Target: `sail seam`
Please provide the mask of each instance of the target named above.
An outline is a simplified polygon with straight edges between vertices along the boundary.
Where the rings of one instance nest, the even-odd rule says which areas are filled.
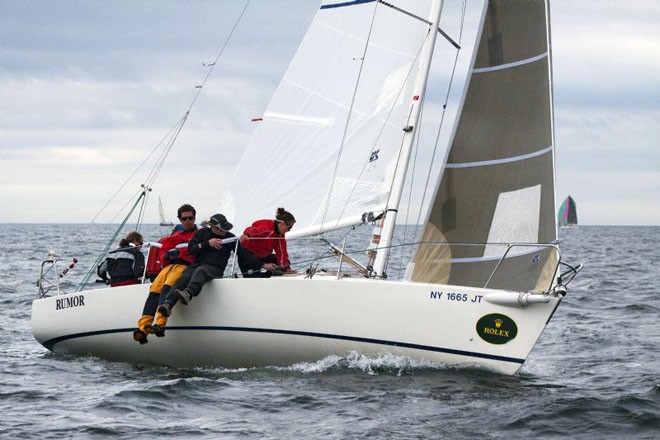
[[[483,161],[460,163],[448,163],[445,168],[466,168],[486,166],[497,165],[505,163],[509,163],[514,162],[525,160],[545,154],[551,152],[553,148],[552,146],[547,147],[547,148],[531,153],[523,155],[512,157],[507,158]]]
[[[452,263],[470,263],[492,261],[498,260],[502,259],[503,255],[495,255],[478,257],[462,258],[455,258],[447,260],[447,262]],[[511,253],[507,254],[506,257],[507,259],[516,258],[524,256],[533,254],[547,249],[546,247],[539,246],[523,252]],[[557,241],[553,241],[552,244],[557,244]]]
[[[495,71],[504,70],[515,67],[532,63],[537,61],[548,57],[548,52],[544,53],[527,59],[501,65],[481,68],[474,68],[472,73],[485,73]]]
[[[370,3],[378,0],[352,0],[334,4],[322,5],[320,9],[329,9],[345,7],[349,6],[353,6],[366,3]]]

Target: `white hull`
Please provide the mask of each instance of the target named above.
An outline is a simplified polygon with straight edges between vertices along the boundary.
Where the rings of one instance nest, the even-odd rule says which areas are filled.
[[[32,331],[37,341],[53,351],[81,355],[89,354],[110,360],[187,367],[203,366],[242,367],[286,365],[356,352],[367,355],[393,354],[426,361],[473,366],[478,365],[506,374],[514,374],[522,365],[560,301],[554,297],[543,297],[544,303],[530,303],[526,308],[518,304],[519,293],[453,286],[360,279],[340,279],[318,275],[310,280],[297,275],[265,279],[220,279],[209,282],[199,296],[187,306],[175,306],[164,339],[150,335],[148,344],[140,345],[131,338],[148,292],[148,285],[100,289],[34,300],[32,311]],[[490,343],[479,336],[477,323],[483,316],[499,313],[511,319],[517,328],[516,336],[504,343]]]

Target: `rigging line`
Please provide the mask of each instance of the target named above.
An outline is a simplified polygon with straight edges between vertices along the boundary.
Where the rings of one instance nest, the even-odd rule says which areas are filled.
[[[140,206],[140,210],[139,210],[135,227],[136,228],[134,229],[139,231],[141,226],[143,222],[144,216],[146,212],[146,207],[149,196],[151,189],[149,188],[143,187],[143,189],[145,193],[145,195]]]
[[[433,23],[425,18],[421,17],[403,9],[383,0],[378,0],[378,2],[395,10],[406,15],[429,25]],[[449,35],[438,26],[437,30],[439,34],[445,38],[449,43],[457,49],[460,49],[460,40],[457,44]]]
[[[109,223],[113,223],[121,214],[132,202],[134,200],[144,191],[144,187],[141,187],[137,192],[133,194],[123,206],[118,211],[116,215],[110,219]]]
[[[441,131],[444,124],[444,120],[446,115],[446,110],[455,77],[459,54],[461,50],[457,50],[454,61],[445,99],[443,106],[443,109],[436,136],[435,144],[429,166],[421,202],[419,208],[417,219],[417,224],[420,224],[422,211],[428,191],[429,182],[431,178],[431,174],[436,155]],[[466,5],[466,1],[464,0],[461,15],[461,22],[459,32],[459,44],[461,42],[465,23]],[[423,234],[423,230],[419,232]]]
[[[345,144],[352,113],[354,108],[357,91],[364,66],[370,39],[373,31],[376,13],[377,12],[379,3],[376,1],[371,18],[369,29],[360,61],[360,65],[354,87],[350,105],[348,111],[345,124],[336,159],[334,168],[329,187],[328,194],[320,224],[323,225],[328,215],[331,199],[332,189],[336,180],[340,162]],[[314,257],[318,256],[317,248],[315,248]],[[323,230],[321,230],[319,235],[323,235]]]
[[[198,99],[204,87],[207,83],[219,60],[229,43],[245,13],[250,3],[250,0],[248,0],[242,10],[234,24],[226,39],[215,58],[213,62],[208,65],[209,68],[205,77],[200,85],[195,87],[197,91],[195,94],[186,112],[171,139],[152,172],[152,173],[145,182],[148,187],[152,186],[156,178],[163,166],[166,158],[173,147],[175,142],[183,128],[187,119],[191,112],[194,105]]]
[[[397,103],[403,94],[406,84],[415,66],[415,62],[419,60],[420,55],[424,45],[424,41],[422,41],[418,51],[414,58],[414,61],[409,68],[405,78],[402,82],[399,90],[389,110],[371,147],[370,155],[374,153],[377,145],[384,133],[385,128],[388,126],[388,123],[393,113]],[[358,174],[358,178],[353,185],[340,214],[340,218],[343,215],[350,199],[356,190],[359,179],[363,175],[366,168],[369,163],[369,160],[363,162],[362,168]],[[412,111],[412,106],[411,106],[408,118],[409,118]],[[393,182],[390,182],[390,190],[391,188]],[[403,137],[401,143],[403,145]]]
[[[185,123],[190,112],[193,106],[201,92],[200,86],[184,116],[180,118],[129,176],[121,185],[91,220],[89,224],[94,224],[99,217],[133,178],[162,146],[165,141],[169,138],[167,145],[161,153],[145,181],[144,187],[150,189],[165,161]],[[214,63],[210,67],[204,80],[202,86],[206,84],[215,65],[227,46],[246,10],[251,0],[248,0],[233,27],[229,35],[215,59]],[[137,195],[133,195],[110,221],[112,223]],[[144,214],[143,208],[136,224],[136,227],[140,225]],[[79,231],[75,238],[82,239],[82,235]],[[109,244],[115,240],[116,236],[110,239]],[[121,227],[123,227],[128,219],[126,219]],[[143,204],[146,205],[146,195]],[[68,248],[62,253],[68,253]],[[90,270],[94,269],[93,265]]]
[[[118,194],[153,155],[156,151],[160,149],[164,141],[169,138],[165,148],[157,160],[157,164],[152,170],[145,181],[146,187],[151,187],[163,165],[177,138],[186,122],[189,115],[202,90],[203,86],[207,83],[219,59],[225,50],[247,9],[251,1],[248,0],[232,28],[222,47],[219,51],[213,63],[209,67],[207,74],[202,82],[202,86],[198,88],[186,112],[173,126],[170,130],[160,141],[156,146],[136,168],[105,205],[101,209],[91,221],[93,224],[101,214]]]
[[[352,96],[345,123],[333,172],[330,183],[329,194],[331,194],[338,173],[339,165],[345,145],[352,114],[355,103],[357,92],[360,82],[371,37],[373,31],[376,13],[378,9],[378,2],[376,2],[372,13],[369,29],[360,61],[360,64]],[[328,213],[331,197],[329,196],[327,200],[321,220],[321,224],[324,224]]]
[[[425,41],[430,35],[430,31],[429,31],[421,44],[418,52],[415,59],[416,61],[420,59],[419,58],[423,49]],[[401,152],[405,136],[403,136],[401,140],[401,145],[394,168],[396,170],[401,159]],[[406,122],[406,125],[410,126],[410,118],[413,112],[414,102],[410,106],[409,111]],[[391,192],[394,183],[393,180],[390,183],[390,188],[389,192]],[[409,72],[409,75],[412,70],[412,68]],[[424,99],[421,96],[420,99]],[[422,103],[420,101],[420,106]]]
[[[158,143],[154,148],[136,168],[133,172],[124,182],[111,197],[93,218],[92,217],[91,223],[94,223],[97,219],[124,188],[128,183],[137,173],[151,157],[161,146],[165,140],[170,134],[178,125],[182,123],[181,118],[170,130]]]
[[[421,43],[415,57],[415,61],[418,61],[424,48],[426,40],[430,37],[433,30],[429,28],[425,37]],[[394,170],[397,170],[402,157],[401,156],[405,139],[405,134],[401,139],[401,143],[399,147],[399,153],[397,156],[396,162],[394,165]],[[414,101],[410,106],[408,115],[406,121],[406,126],[410,126],[410,119],[414,109]],[[419,104],[421,107],[420,117],[423,112],[425,97],[424,95],[419,97],[420,100]],[[399,92],[399,97],[412,71],[412,65]],[[394,183],[394,178],[392,178],[390,182],[388,194],[391,194]],[[420,131],[419,129],[414,132],[415,139],[419,142]],[[383,125],[376,141],[379,139],[383,132],[385,126]],[[394,103],[393,106],[390,110],[390,114],[388,114],[388,120],[394,109]],[[389,265],[387,260],[383,269],[385,271]],[[386,204],[384,213],[385,212],[389,211],[390,207]],[[361,170],[360,175],[364,172],[364,168],[365,164]],[[388,201],[389,203],[389,196]]]
[[[203,81],[201,85],[197,87],[197,92],[194,97],[186,114],[190,113],[203,88],[206,84],[214,69],[219,59],[223,53],[227,46],[245,13],[250,3],[250,0],[247,0],[245,5],[237,20],[236,21],[223,45],[219,51],[213,63],[209,65],[209,69],[206,76]]]
[[[413,160],[413,164],[411,174],[407,208],[406,212],[405,225],[403,229],[403,240],[407,240],[409,222],[411,211],[414,185],[416,173],[418,155],[420,151],[421,137],[421,129],[416,132],[415,152]],[[419,120],[419,127],[423,125],[426,95],[425,95],[420,103],[421,108]],[[456,44],[438,25],[438,32],[450,41],[455,48],[460,49],[460,45]],[[400,253],[399,278],[401,278],[401,270],[403,270],[404,253],[406,253],[403,248]],[[409,261],[413,251],[413,247],[408,247],[407,260]],[[419,224],[419,217],[418,219],[416,224]],[[444,2],[441,7],[444,8]],[[429,22],[427,23],[430,25],[433,23]]]
[[[403,230],[403,238],[405,242],[408,233],[409,219],[411,214],[411,210],[414,184],[416,172],[417,161],[419,153],[421,141],[421,130],[418,130],[417,133],[415,145],[415,152],[413,160],[411,173],[408,198],[408,205],[406,211],[405,224]],[[423,125],[425,105],[424,104],[426,98],[425,95],[422,99],[420,116],[418,125],[421,127]],[[400,253],[399,278],[401,278],[401,270],[403,270],[404,253],[403,249]],[[408,259],[409,260],[411,255],[412,249],[409,248]]]
[[[170,140],[165,148],[162,153],[143,185],[150,189],[153,185],[158,175],[165,163],[166,159],[173,147],[186,122],[190,112],[187,112],[180,121],[180,124],[176,128]]]
[[[548,64],[550,109],[551,131],[551,144],[553,147],[552,157],[553,169],[553,188],[556,188],[557,177],[556,174],[556,138],[555,121],[554,88],[553,63],[553,58],[551,28],[551,8],[549,0],[545,5],[547,13],[546,16],[547,41],[548,53]],[[553,199],[552,208],[554,213],[556,206],[556,195]],[[555,228],[555,236],[558,236],[557,225]]]
[[[94,263],[91,265],[83,279],[79,284],[75,292],[81,292],[85,286],[89,281],[94,273],[96,268],[107,254],[110,247],[115,241],[117,237],[124,227],[134,211],[142,199],[145,196],[146,190],[143,190],[142,193],[135,202],[132,208],[118,227],[110,240],[108,240],[103,250],[97,257]]]
[[[396,98],[394,99],[386,117],[384,119],[379,132],[374,141],[371,148],[371,153],[373,153],[379,141],[384,134],[384,131],[387,126],[396,106],[404,91],[407,82],[414,68],[415,64],[419,59],[424,46],[424,43],[430,34],[430,29],[426,36],[422,41],[412,63],[409,68],[405,78],[402,82]],[[341,217],[344,213],[348,205],[348,202],[356,190],[359,179],[364,173],[369,161],[364,161],[360,170],[358,177],[353,185],[339,216]],[[408,122],[413,110],[413,105],[410,106],[407,122]],[[401,143],[399,150],[402,148],[405,136],[401,138]],[[400,160],[400,153],[395,164],[395,169]],[[359,85],[359,78],[356,84],[355,94],[357,92],[357,88]],[[393,179],[390,183],[390,194],[393,184]],[[385,211],[387,211],[388,206],[385,206]]]

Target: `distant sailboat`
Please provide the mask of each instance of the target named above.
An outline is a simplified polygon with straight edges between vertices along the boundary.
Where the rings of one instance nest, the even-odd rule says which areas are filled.
[[[159,197],[159,210],[160,226],[173,226],[173,223],[171,222],[166,221],[164,213],[164,211],[162,203],[160,196]]]
[[[571,196],[568,196],[561,205],[558,214],[558,225],[561,227],[573,227],[578,225],[577,215],[576,208],[576,204],[574,200]]]

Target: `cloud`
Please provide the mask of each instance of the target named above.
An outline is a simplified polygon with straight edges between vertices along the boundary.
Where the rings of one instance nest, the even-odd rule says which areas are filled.
[[[0,88],[0,222],[40,221],[87,222],[176,124],[188,108],[245,3],[236,1],[163,2],[159,0],[94,2],[4,0],[3,5],[3,65]],[[596,1],[552,1],[553,48],[558,199],[572,193],[578,202],[581,219],[593,224],[660,224],[660,213],[657,208],[660,163],[656,145],[660,135],[660,27],[660,2],[639,0],[634,2]],[[272,2],[252,2],[204,89],[197,99],[152,195],[161,195],[170,213],[187,200],[209,215],[215,210],[217,201],[256,125],[249,120],[263,113],[319,2],[291,0]],[[437,68],[450,64],[454,55],[448,44],[441,42],[442,52],[433,62]],[[135,194],[148,170],[143,170],[126,186]],[[468,23],[474,23],[479,6],[468,1]],[[426,116],[437,117],[441,111],[436,100]],[[448,14],[461,8],[461,2],[446,2]],[[457,39],[459,29],[446,23],[443,28]],[[466,31],[462,43],[468,48],[473,35]],[[155,205],[146,220],[157,222]],[[446,77],[435,72],[433,78],[441,80]]]

